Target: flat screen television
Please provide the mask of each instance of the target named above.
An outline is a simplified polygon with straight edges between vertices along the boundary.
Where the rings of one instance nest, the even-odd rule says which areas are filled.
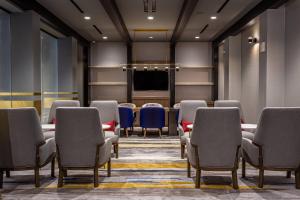
[[[134,71],[134,90],[138,91],[153,90],[168,90],[168,72],[166,71]]]

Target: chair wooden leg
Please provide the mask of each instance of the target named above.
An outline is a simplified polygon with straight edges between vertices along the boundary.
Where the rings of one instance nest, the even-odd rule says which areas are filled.
[[[237,174],[237,170],[236,169],[232,171],[232,182],[233,188],[237,190],[238,188],[239,190],[238,181]]]
[[[287,171],[286,178],[291,178],[292,171]]]
[[[162,135],[162,129],[159,129],[159,136],[161,139]]]
[[[4,188],[3,187],[3,175],[4,175],[2,170],[1,172],[0,170],[0,189]]]
[[[59,173],[58,184],[58,188],[64,187],[63,186],[63,182],[64,174],[64,170],[61,168],[59,168]]]
[[[98,173],[98,167],[97,165],[94,169],[94,187],[98,187],[99,186]]]
[[[185,147],[185,145],[183,144],[181,144],[181,159],[184,159]]]
[[[259,181],[258,186],[259,188],[263,188],[264,182],[264,170],[263,169],[259,169]]]
[[[34,170],[35,178],[35,187],[38,187],[36,188],[40,187],[40,182],[39,169],[37,166]]]
[[[191,176],[191,166],[188,158],[187,161],[187,177],[190,178]]]
[[[116,157],[118,160],[119,156],[119,147],[118,143],[114,145]]]
[[[128,138],[128,128],[125,128],[126,137]]]
[[[144,132],[144,138],[146,138],[146,133],[147,131],[145,127]]]
[[[110,177],[111,175],[111,160],[110,158],[107,164],[107,176]]]
[[[51,177],[55,178],[55,157],[54,157],[51,163]]]
[[[10,178],[11,175],[9,170],[6,170],[6,177],[9,178]]]
[[[201,174],[201,170],[200,169],[196,169],[196,175],[195,188],[200,188],[200,184]]]
[[[242,178],[245,178],[246,176],[246,162],[244,158],[242,158]]]
[[[296,185],[296,189],[300,189],[300,169],[299,169],[295,171],[295,177]]]

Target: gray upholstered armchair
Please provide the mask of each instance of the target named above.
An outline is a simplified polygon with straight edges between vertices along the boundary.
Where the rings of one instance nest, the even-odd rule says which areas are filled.
[[[261,114],[256,132],[254,136],[253,140],[246,138],[242,138],[243,164],[242,176],[245,177],[246,170],[245,169],[245,162],[249,163],[253,166],[259,169],[259,181],[258,186],[262,189],[264,180],[264,170],[288,171],[288,178],[291,171],[295,171],[296,183],[296,188],[300,190],[300,117],[300,108],[265,108]]]
[[[119,146],[118,148],[120,133],[120,123],[118,105],[117,101],[111,100],[113,101],[92,101],[90,105],[90,107],[94,107],[98,109],[102,122],[103,123],[109,123],[111,124],[113,122],[115,126],[110,130],[106,130],[104,131],[105,135],[105,138],[111,138],[112,143],[114,147],[114,151],[116,155],[116,158],[118,158],[119,152]]]
[[[98,168],[108,163],[107,172],[109,177],[111,172],[111,148],[112,144],[109,138],[105,140],[103,134],[99,114],[97,108],[64,108],[62,107],[57,109],[56,114],[57,119],[55,136],[57,144],[57,152],[59,168],[59,174],[58,187],[63,187],[63,178],[67,175],[67,170],[71,170],[94,169],[94,186],[98,187]]]
[[[42,131],[38,114],[35,108],[19,108],[17,109],[0,109],[0,183],[0,188],[2,188],[3,182],[3,171],[28,170],[34,169],[35,175],[35,186],[39,188],[40,184],[39,169],[52,161],[51,176],[55,176],[54,172],[56,151],[54,138],[51,138],[45,141]]]
[[[242,109],[240,101],[236,100],[218,100],[214,102],[214,107],[236,107],[240,109],[240,111],[241,123],[245,123],[244,115],[243,113],[243,109]]]
[[[190,138],[190,130],[186,130],[188,129],[185,127],[187,124],[188,123],[193,123],[194,121],[196,111],[198,107],[207,107],[207,105],[206,101],[202,100],[184,100],[180,102],[180,107],[178,119],[178,128],[181,146],[181,158],[183,159],[184,157],[186,141],[187,138]]]
[[[55,124],[56,120],[56,109],[59,107],[80,107],[80,102],[77,100],[57,100],[53,102],[50,109],[48,120],[48,124]],[[44,134],[43,132],[45,139],[52,138],[55,136],[55,131],[49,130],[51,131],[45,131]]]
[[[237,173],[239,158],[239,151],[241,143],[241,135],[240,116],[238,108],[198,108],[196,114],[191,137],[187,139],[186,145],[187,145],[188,178],[191,176],[190,166],[196,169],[196,188],[200,188],[200,184],[201,170],[212,171],[231,171],[232,173],[233,188],[238,189]]]

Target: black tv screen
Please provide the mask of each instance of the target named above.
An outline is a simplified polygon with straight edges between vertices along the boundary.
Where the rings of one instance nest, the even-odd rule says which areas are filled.
[[[134,90],[138,91],[149,90],[168,90],[168,72],[166,71],[134,71]]]

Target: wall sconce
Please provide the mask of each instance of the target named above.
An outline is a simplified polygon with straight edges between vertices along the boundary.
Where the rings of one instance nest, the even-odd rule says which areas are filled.
[[[126,66],[122,67],[122,71],[126,71],[126,67],[124,67]]]
[[[154,70],[157,71],[158,69],[158,67],[154,67]]]
[[[257,38],[251,36],[249,37],[248,38],[248,43],[252,45],[256,44],[258,42]]]
[[[167,67],[165,67],[165,71],[168,71],[169,68]]]
[[[179,67],[177,65],[175,69],[177,70],[175,71],[179,71]]]
[[[144,71],[147,71],[148,67],[144,67]]]

